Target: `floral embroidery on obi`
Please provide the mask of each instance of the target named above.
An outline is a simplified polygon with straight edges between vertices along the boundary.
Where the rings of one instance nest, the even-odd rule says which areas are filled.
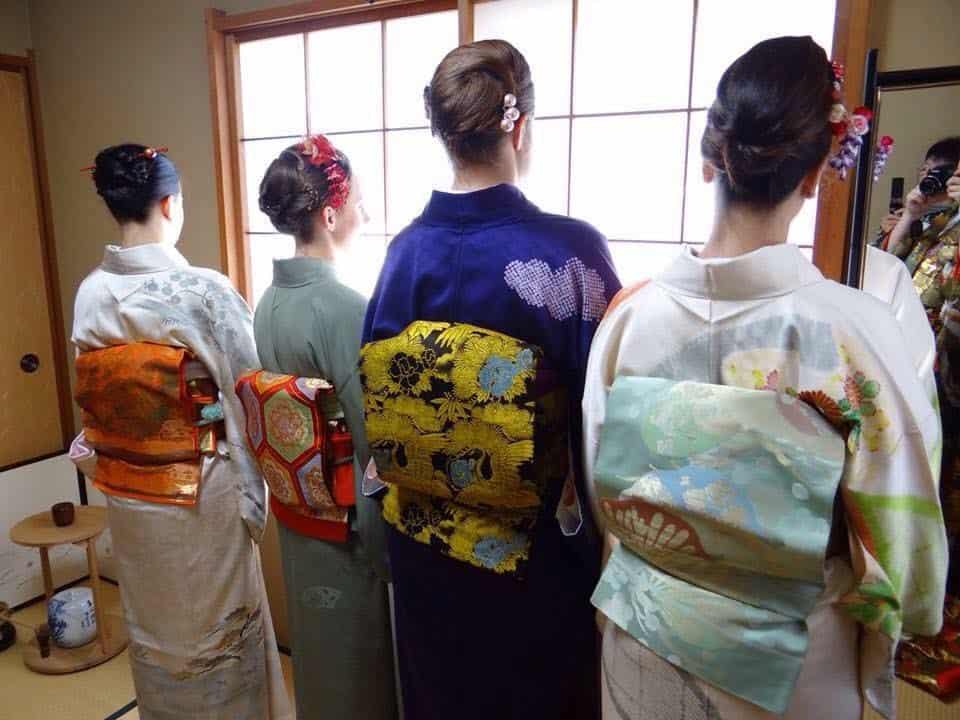
[[[539,348],[507,336],[471,325],[416,321],[394,337],[367,344],[361,352],[361,380],[365,394],[367,438],[382,479],[392,486],[384,503],[384,518],[402,532],[455,558],[496,572],[519,574],[529,554],[530,536],[543,501],[558,493],[567,469],[567,430],[564,392],[551,382]]]

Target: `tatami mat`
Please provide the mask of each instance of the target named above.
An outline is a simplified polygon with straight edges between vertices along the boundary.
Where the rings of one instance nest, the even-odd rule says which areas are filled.
[[[14,613],[13,619],[17,624],[17,645],[0,653],[0,720],[102,720],[113,715],[129,704],[135,695],[126,652],[99,666],[82,672],[57,676],[37,674],[27,669],[22,661],[20,645],[30,639],[31,628],[45,620],[45,606],[43,602],[36,602]],[[117,587],[106,582],[103,587],[105,610],[108,614],[122,615]],[[292,698],[292,674],[289,656],[281,655],[285,681]],[[119,720],[139,720],[139,714],[135,708],[123,714]]]
[[[44,603],[36,602],[18,611],[13,617],[18,624],[18,645],[0,653],[0,720],[103,720],[126,706],[135,697],[126,652],[98,667],[71,675],[47,676],[31,672],[23,665],[19,645],[29,637],[29,630],[24,625],[34,626],[44,620]],[[960,703],[946,705],[908,684],[898,682],[898,720],[960,720]],[[120,615],[119,592],[113,584],[103,584],[106,613]],[[292,672],[289,656],[280,655],[288,691],[292,698]],[[135,708],[123,714],[121,720],[140,720]],[[863,720],[880,720],[878,715],[868,710]]]

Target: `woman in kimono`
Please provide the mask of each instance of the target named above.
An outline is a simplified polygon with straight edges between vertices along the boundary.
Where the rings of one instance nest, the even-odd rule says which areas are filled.
[[[330,540],[323,531],[323,521],[305,511],[298,512],[271,495],[271,507],[278,520],[292,644],[297,714],[301,720],[340,719],[392,720],[397,714],[383,524],[377,500],[363,496],[362,479],[369,457],[364,434],[362,396],[357,368],[366,299],[337,280],[335,259],[345,251],[366,220],[360,186],[346,156],[320,135],[285,149],[269,166],[260,186],[260,206],[279,232],[295,236],[295,257],[275,260],[273,283],[258,304],[254,325],[261,366],[270,372],[328,380],[334,387],[337,402],[328,410],[330,417],[343,416],[352,435],[356,503],[348,518],[352,528],[343,543]]]
[[[590,521],[577,519],[574,476],[579,456],[579,403],[590,342],[608,301],[619,288],[605,238],[584,222],[541,212],[515,186],[530,161],[535,89],[527,62],[511,44],[495,40],[472,43],[450,52],[440,64],[424,94],[433,134],[444,144],[455,172],[451,191],[435,191],[421,214],[393,240],[366,316],[362,362],[368,441],[382,479],[390,485],[383,504],[395,598],[398,660],[404,711],[408,720],[495,718],[588,718],[596,716],[595,640],[588,596],[598,574],[599,550]],[[555,403],[549,439],[531,429],[529,409],[557,398],[556,390],[567,394]],[[532,502],[522,477],[545,476]],[[563,486],[567,502],[557,508]]]
[[[828,280],[787,239],[789,226],[807,199],[813,198],[831,146],[831,120],[852,120],[839,102],[839,82],[823,50],[809,38],[783,37],[760,43],[735,62],[721,78],[702,141],[704,179],[715,184],[718,202],[713,229],[701,253],[686,250],[656,279],[621,295],[603,320],[592,347],[584,397],[585,451],[593,508],[610,533],[612,549],[592,600],[604,620],[602,658],[603,717],[616,719],[775,718],[859,719],[865,699],[887,718],[893,717],[892,655],[901,633],[935,634],[940,626],[946,563],[945,535],[935,479],[941,445],[939,419],[889,305]]]
[[[100,151],[92,169],[97,191],[119,225],[119,244],[106,246],[102,264],[85,279],[77,293],[72,340],[78,351],[78,394],[87,442],[97,451],[94,483],[107,494],[108,515],[124,612],[130,639],[129,651],[140,717],[151,720],[224,719],[273,720],[293,718],[284,683],[256,547],[265,524],[263,483],[243,443],[243,410],[233,390],[237,375],[256,364],[250,309],[220,273],[191,266],[175,248],[183,223],[183,202],[178,172],[162,150],[126,143]],[[210,397],[197,414],[198,430],[220,427],[216,433],[194,433],[178,419],[187,389],[206,384]],[[174,443],[175,431],[200,447],[199,456],[176,455],[158,461],[158,449]],[[122,358],[143,359],[142,372],[125,366]],[[92,452],[80,437],[75,454],[90,456]],[[162,375],[171,356],[170,377]]]

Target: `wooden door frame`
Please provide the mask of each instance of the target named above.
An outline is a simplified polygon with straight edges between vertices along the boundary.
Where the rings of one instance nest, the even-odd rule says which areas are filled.
[[[205,13],[218,207],[222,267],[244,296],[250,299],[252,294],[248,252],[244,238],[244,187],[239,140],[242,136],[238,109],[240,95],[237,48],[240,41],[422,13],[437,9],[457,8],[458,14],[458,35],[461,44],[472,42],[474,34],[473,6],[485,0],[309,0],[288,6],[231,14],[210,7]],[[827,277],[840,281],[848,251],[848,229],[853,183],[836,180],[827,174],[820,188],[814,242],[814,262]],[[869,15],[873,0],[837,0],[832,59],[846,66],[845,102],[849,108],[859,105],[868,40]]]
[[[847,181],[841,181],[828,169],[819,190],[814,247],[814,262],[828,278],[842,282],[849,248],[849,234],[850,212],[854,189],[854,183],[850,175]],[[844,105],[851,109],[863,104],[864,71],[868,48],[869,16],[873,0],[837,0],[837,5],[832,54],[832,59],[843,64],[846,72],[843,94]],[[869,153],[869,148],[863,148],[862,152]]]
[[[53,455],[68,449],[75,433],[67,360],[67,353],[51,205],[45,146],[42,125],[40,96],[34,52],[28,49],[26,56],[0,54],[0,70],[23,73],[26,83],[28,120],[30,124],[31,148],[42,254],[42,261],[46,294],[49,312],[54,367],[60,418],[62,449]],[[52,456],[48,455],[18,463],[19,465]]]

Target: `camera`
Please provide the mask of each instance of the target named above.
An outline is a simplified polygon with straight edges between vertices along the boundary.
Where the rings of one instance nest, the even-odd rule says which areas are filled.
[[[948,164],[932,167],[923,179],[919,182],[918,188],[923,195],[930,197],[945,192],[947,183],[956,170],[956,167]]]

